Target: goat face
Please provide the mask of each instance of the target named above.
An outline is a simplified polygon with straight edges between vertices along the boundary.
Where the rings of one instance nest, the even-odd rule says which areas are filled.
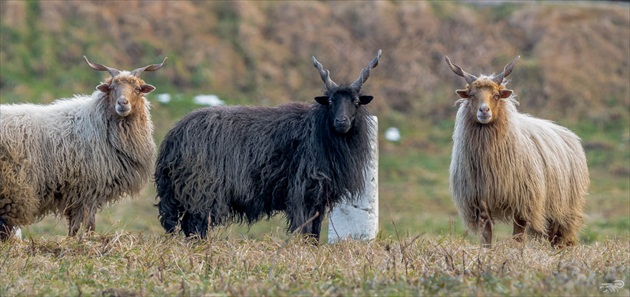
[[[110,73],[111,77],[104,83],[98,85],[96,89],[106,94],[111,101],[111,105],[119,117],[127,117],[135,110],[140,110],[144,104],[144,94],[148,94],[156,88],[144,82],[139,76],[146,71],[157,71],[163,66],[167,59],[166,56],[161,64],[152,64],[138,68],[132,71],[122,71],[115,68],[95,63],[91,63],[84,55],[84,59],[91,68],[97,71],[106,71]]]
[[[359,92],[351,87],[345,87],[347,88],[340,87],[340,88],[332,92],[330,96],[318,96],[314,98],[318,103],[329,107],[332,117],[332,125],[337,132],[343,134],[347,133],[351,129],[354,124],[354,120],[358,110],[361,106],[370,103],[374,96],[360,95]]]
[[[504,103],[506,99],[510,97],[513,91],[505,88],[504,83],[504,78],[510,74],[514,66],[520,58],[518,55],[511,64],[506,65],[503,71],[497,75],[477,77],[465,71],[459,66],[451,63],[450,58],[444,57],[447,63],[453,72],[464,78],[468,84],[466,89],[461,89],[456,91],[459,97],[469,101],[467,105],[472,116],[481,124],[487,124],[492,122],[501,116],[501,107]]]
[[[327,96],[320,96],[314,98],[320,104],[329,106],[332,114],[332,125],[338,133],[345,134],[351,129],[354,123],[354,119],[360,106],[368,104],[373,98],[372,96],[360,95],[360,91],[363,83],[368,79],[371,69],[375,68],[378,64],[382,51],[378,49],[377,56],[369,62],[367,66],[361,70],[359,78],[354,82],[348,86],[340,86],[331,80],[329,71],[323,68],[322,64],[313,56],[312,58],[313,64],[317,69],[323,82],[325,83],[326,93]]]
[[[110,104],[118,116],[122,117],[126,117],[131,114],[133,110],[141,110],[144,104],[144,95],[149,93],[155,89],[155,87],[149,84],[145,84],[143,80],[139,78],[124,72],[121,72],[120,74],[97,86],[97,90],[107,94],[107,98],[110,100]]]
[[[471,84],[465,89],[457,90],[456,92],[460,98],[468,100],[467,106],[472,117],[476,118],[477,122],[481,124],[487,124],[492,122],[501,116],[502,107],[505,102],[504,100],[510,97],[512,93],[512,90],[505,89],[503,85],[498,85],[486,77],[482,76]]]

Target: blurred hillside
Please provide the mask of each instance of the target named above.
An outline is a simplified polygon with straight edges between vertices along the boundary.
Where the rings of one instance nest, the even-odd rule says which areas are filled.
[[[290,101],[310,101],[321,92],[323,85],[309,58],[314,54],[330,72],[336,82],[352,82],[378,49],[384,49],[381,61],[362,90],[376,98],[369,106],[372,113],[379,116],[381,128],[399,126],[403,137],[400,143],[381,143],[381,200],[391,201],[392,213],[397,213],[397,202],[404,209],[408,196],[419,201],[416,211],[433,207],[451,216],[456,216],[448,192],[448,165],[456,89],[465,85],[464,80],[452,73],[444,61],[445,54],[472,74],[500,72],[517,54],[522,56],[511,77],[510,87],[515,90],[521,103],[520,110],[570,127],[584,139],[592,175],[603,182],[594,181],[591,203],[607,210],[596,210],[599,217],[606,218],[613,214],[629,215],[630,137],[630,9],[626,3],[511,3],[484,5],[465,2],[383,1],[358,2],[306,1],[268,2],[152,1],[0,1],[0,102],[5,103],[26,101],[48,103],[57,98],[79,93],[90,93],[105,74],[92,71],[82,60],[83,54],[95,62],[122,69],[132,69],[170,57],[166,66],[158,72],[143,74],[144,79],[157,87],[156,93],[185,94],[217,94],[229,104],[273,105]],[[174,121],[197,106],[174,102],[171,106],[155,103],[153,112],[158,142]],[[630,229],[630,221],[626,219],[619,224]],[[616,203],[604,202],[613,195]]]
[[[480,6],[450,2],[446,3],[377,1],[368,3],[291,1],[287,2],[131,1],[121,2],[89,1],[2,1],[1,89],[4,101],[22,100],[31,101],[43,94],[46,102],[57,96],[91,91],[97,80],[81,59],[84,54],[99,63],[126,69],[160,61],[163,56],[169,56],[167,67],[149,78],[162,91],[204,90],[230,97],[247,97],[257,104],[273,104],[294,100],[308,100],[319,93],[322,84],[310,62],[310,55],[316,55],[337,81],[353,81],[378,48],[384,49],[383,61],[364,90],[382,99],[374,101],[373,109],[383,113],[391,110],[438,120],[452,118],[453,89],[463,86],[463,80],[452,73],[443,60],[444,54],[473,74],[498,72],[517,55],[523,56],[512,77],[511,85],[522,99],[522,109],[543,117],[568,120],[587,119],[599,122],[627,120],[630,68],[630,17],[627,5],[583,5],[511,4]],[[57,90],[35,90],[27,86],[42,80]],[[14,93],[17,98],[5,98]]]

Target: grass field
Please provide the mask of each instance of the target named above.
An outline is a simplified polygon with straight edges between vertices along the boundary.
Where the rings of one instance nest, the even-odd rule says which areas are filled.
[[[555,251],[544,242],[529,239],[524,245],[511,240],[499,240],[492,249],[481,248],[458,235],[422,235],[410,237],[384,237],[368,242],[350,240],[317,247],[301,241],[298,236],[282,239],[278,229],[257,239],[248,238],[224,228],[214,229],[207,241],[187,241],[178,237],[156,236],[143,233],[119,231],[73,238],[53,237],[46,239],[30,239],[0,244],[0,269],[2,276],[0,295],[111,296],[285,296],[289,295],[322,296],[372,295],[411,296],[433,295],[444,296],[462,295],[543,296],[557,295],[574,296],[598,295],[603,296],[627,296],[630,292],[627,286],[616,289],[613,285],[630,278],[628,239],[604,239],[600,242]],[[606,284],[612,284],[612,291],[604,291]]]

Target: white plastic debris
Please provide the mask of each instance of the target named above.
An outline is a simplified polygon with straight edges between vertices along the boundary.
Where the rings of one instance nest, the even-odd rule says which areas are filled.
[[[195,104],[212,106],[223,105],[224,101],[220,100],[218,96],[216,95],[210,94],[208,95],[198,95],[193,98],[193,101]]]
[[[170,94],[165,93],[161,93],[156,95],[156,100],[161,103],[163,103],[165,104],[170,102],[171,101],[171,97]]]
[[[395,127],[389,127],[385,132],[385,139],[391,142],[396,142],[400,141],[401,136],[399,130]]]

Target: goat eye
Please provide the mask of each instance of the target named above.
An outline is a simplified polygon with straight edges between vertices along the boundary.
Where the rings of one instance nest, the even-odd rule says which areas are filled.
[[[498,100],[499,98],[499,97],[496,93],[493,97],[494,100]]]
[[[136,87],[135,89],[135,93],[139,94],[141,89],[139,88],[141,87]]]

